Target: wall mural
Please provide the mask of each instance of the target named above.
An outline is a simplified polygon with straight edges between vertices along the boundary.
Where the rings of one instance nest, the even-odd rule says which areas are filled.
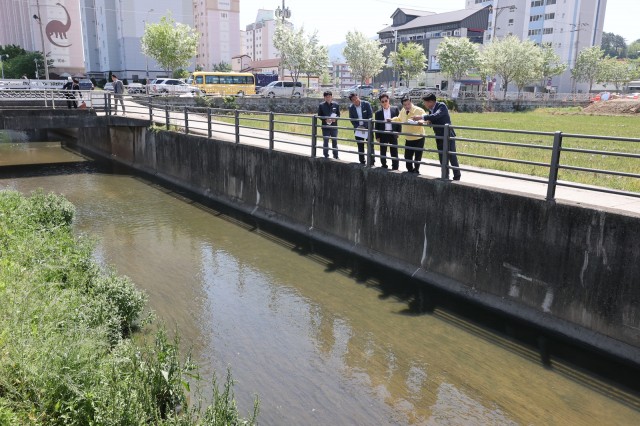
[[[71,26],[71,18],[66,8],[60,3],[56,3],[56,5],[61,7],[64,11],[66,15],[66,23],[64,23],[59,20],[53,20],[49,21],[46,25],[46,35],[49,41],[54,45],[60,47],[70,47],[73,43],[58,44],[63,40],[67,40],[67,33]]]

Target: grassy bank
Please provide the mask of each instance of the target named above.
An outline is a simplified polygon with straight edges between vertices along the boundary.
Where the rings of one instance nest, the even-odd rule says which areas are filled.
[[[180,360],[178,338],[170,340],[161,326],[152,338],[133,343],[131,335],[152,318],[145,313],[146,297],[128,279],[110,271],[103,271],[92,260],[92,243],[73,236],[70,225],[75,211],[74,206],[59,195],[36,193],[29,197],[10,191],[0,191],[0,339],[0,425],[60,425],[64,424],[133,425],[254,424],[257,413],[257,400],[253,418],[241,420],[235,406],[230,375],[220,391],[214,381],[214,400],[210,406],[204,406],[198,390],[201,386],[197,368],[189,359]]]
[[[561,131],[568,134],[611,136],[640,138],[640,116],[595,116],[582,113],[580,108],[561,109],[539,109],[534,111],[511,113],[452,113],[452,122],[456,126],[549,132]],[[457,130],[460,140],[457,145],[461,166],[473,166],[548,178],[549,167],[508,162],[491,159],[476,158],[472,156],[496,157],[500,159],[511,159],[550,164],[553,136],[517,134],[466,129]],[[561,165],[640,174],[640,159],[613,156],[608,154],[584,153],[564,151],[561,156]],[[560,169],[559,179],[572,182],[606,187],[621,190],[640,192],[640,180],[636,178],[613,176],[603,173]],[[564,137],[563,148],[616,152],[640,155],[640,143]],[[311,117],[276,115],[275,130],[311,136]],[[241,126],[268,129],[268,123],[260,120],[269,119],[267,114],[246,115],[241,115]],[[353,133],[347,120],[340,123],[339,138],[353,140]],[[478,140],[536,145],[541,148],[517,147],[483,143]],[[437,153],[425,153],[424,161],[437,162]],[[429,138],[425,148],[435,149],[435,141]],[[348,117],[348,112],[342,111],[342,117]],[[427,134],[432,136],[432,131],[427,128]],[[232,119],[223,119],[231,123]],[[401,149],[399,155],[404,156]],[[340,142],[349,145],[347,141]]]

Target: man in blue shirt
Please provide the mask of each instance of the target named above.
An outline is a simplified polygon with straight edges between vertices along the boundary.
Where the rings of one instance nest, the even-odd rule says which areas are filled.
[[[365,142],[368,138],[368,124],[366,120],[369,120],[373,118],[373,113],[371,105],[368,101],[364,101],[359,98],[358,94],[354,93],[350,93],[349,98],[351,104],[349,107],[349,117],[355,130],[355,137],[357,144],[359,155],[359,160],[361,164],[365,165],[365,149],[364,151]]]
[[[438,102],[434,93],[429,93],[422,98],[425,109],[430,111],[430,113],[419,116],[412,117],[412,119],[424,124],[431,125],[437,125],[433,129],[436,139],[436,143],[439,154],[440,163],[442,164],[443,158],[443,145],[445,128],[441,126],[447,124],[451,125],[451,121],[447,105],[441,102]],[[461,174],[457,158],[456,151],[455,139],[456,134],[453,128],[450,127],[448,149],[448,155],[449,163],[455,168],[453,171],[453,180],[460,180]]]

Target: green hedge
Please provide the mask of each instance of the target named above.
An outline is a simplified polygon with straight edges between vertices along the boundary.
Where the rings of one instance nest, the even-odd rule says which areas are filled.
[[[70,226],[75,212],[75,207],[61,196],[37,192],[28,197],[12,191],[1,191],[0,196],[0,340],[0,425],[47,425],[226,424],[255,424],[258,407],[257,399],[251,420],[240,420],[233,397],[231,376],[227,376],[224,392],[220,392],[215,384],[213,405],[203,409],[201,394],[190,392],[190,382],[200,383],[196,366],[188,360],[180,361],[178,339],[170,340],[161,326],[154,336],[135,345],[129,336],[152,317],[144,312],[147,298],[130,280],[111,271],[103,271],[92,259],[93,245],[88,241],[74,237]],[[232,423],[220,423],[220,419],[232,419]],[[187,404],[188,399],[196,402],[192,407]]]

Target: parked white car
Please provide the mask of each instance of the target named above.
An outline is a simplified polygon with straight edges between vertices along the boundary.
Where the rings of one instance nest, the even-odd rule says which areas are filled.
[[[162,94],[181,95],[187,93],[195,95],[201,94],[201,90],[178,79],[166,78],[160,78],[151,81],[149,85],[149,94],[159,95]]]
[[[259,93],[263,97],[267,97],[271,98],[278,97],[290,97],[299,98],[304,95],[304,85],[299,81],[295,83],[295,92],[294,89],[294,81],[272,81],[266,86],[261,89]]]

